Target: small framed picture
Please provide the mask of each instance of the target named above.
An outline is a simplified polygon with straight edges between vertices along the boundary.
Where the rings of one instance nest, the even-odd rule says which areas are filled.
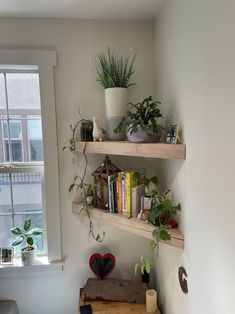
[[[0,263],[5,265],[9,265],[13,264],[14,260],[14,247],[2,247],[4,248],[0,248]]]
[[[179,126],[177,125],[169,125],[167,132],[166,139],[166,143],[176,144],[179,139]]]

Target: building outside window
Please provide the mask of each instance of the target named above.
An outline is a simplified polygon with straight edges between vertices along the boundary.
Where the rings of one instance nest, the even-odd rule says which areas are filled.
[[[0,246],[10,246],[13,239],[10,229],[15,226],[22,226],[26,217],[31,217],[34,227],[46,228],[44,221],[45,214],[43,200],[44,161],[43,154],[43,140],[42,135],[41,112],[39,77],[38,71],[33,70],[19,71],[12,69],[9,71],[5,69],[1,71],[1,65],[0,67],[0,139],[0,239]],[[46,235],[36,238],[36,242],[37,248],[40,253],[46,253]]]

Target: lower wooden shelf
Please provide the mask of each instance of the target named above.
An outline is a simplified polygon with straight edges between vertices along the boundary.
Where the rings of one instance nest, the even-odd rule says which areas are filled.
[[[148,224],[143,221],[141,221],[136,218],[131,218],[129,219],[124,216],[117,214],[106,212],[103,210],[96,208],[90,208],[91,217],[96,220],[101,220],[106,221],[120,229],[125,230],[143,237],[150,239],[152,239],[152,232],[156,227],[151,224]],[[168,231],[171,236],[171,240],[161,241],[162,243],[182,249],[184,248],[184,237],[182,233],[177,229],[169,229]],[[79,214],[83,206],[81,203],[73,203],[72,208],[72,212]]]

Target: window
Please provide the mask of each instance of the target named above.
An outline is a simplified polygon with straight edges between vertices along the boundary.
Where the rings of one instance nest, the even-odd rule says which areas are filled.
[[[44,208],[42,200],[43,188],[42,190],[44,165],[43,160],[43,146],[40,107],[39,74],[28,70],[20,73],[11,71],[9,74],[6,69],[0,74],[1,78],[2,97],[0,108],[2,130],[2,134],[0,154],[0,159],[2,166],[6,166],[0,172],[0,214],[1,242],[1,246],[7,246],[11,245],[13,236],[9,232],[12,227],[17,226],[22,226],[26,217],[30,216],[35,227],[45,228],[44,221]],[[36,238],[37,249],[41,253],[46,253],[46,247],[45,236]]]
[[[43,226],[46,230],[44,237],[37,244],[41,252],[47,252],[49,262],[61,259],[60,207],[59,198],[56,122],[53,71],[56,64],[56,51],[32,50],[0,49],[0,231],[0,246],[5,246],[12,242],[9,227],[14,224],[18,225],[29,214],[37,226]],[[22,192],[28,190],[27,195]],[[41,121],[43,121],[43,131]]]

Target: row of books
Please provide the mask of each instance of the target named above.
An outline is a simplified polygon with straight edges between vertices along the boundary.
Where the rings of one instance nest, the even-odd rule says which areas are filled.
[[[138,214],[141,208],[141,197],[144,196],[144,184],[136,185],[133,179],[135,171],[126,171],[124,172],[120,172],[116,175],[110,175],[108,178],[108,189],[109,211],[112,213],[117,213],[125,216],[128,218],[133,217],[137,217]]]

